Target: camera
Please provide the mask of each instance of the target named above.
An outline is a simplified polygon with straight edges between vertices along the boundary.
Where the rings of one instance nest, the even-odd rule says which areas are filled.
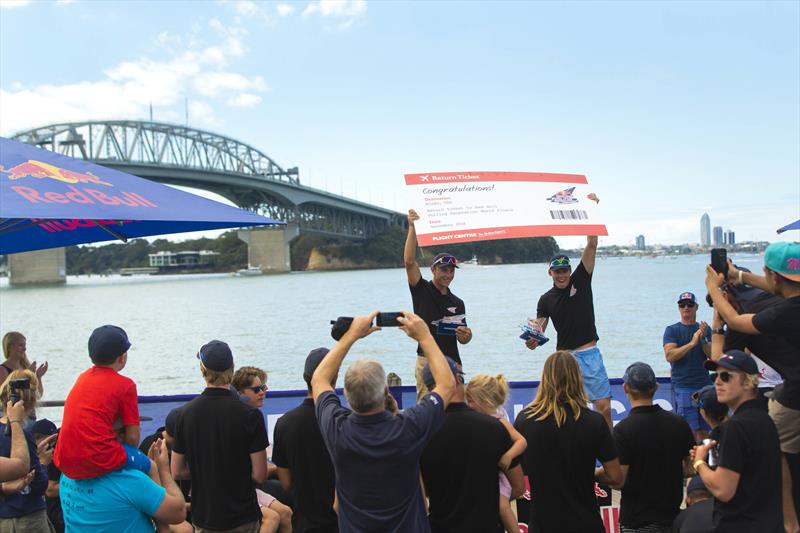
[[[376,321],[376,326],[381,327],[399,327],[400,323],[398,322],[397,318],[403,316],[402,312],[388,312],[384,313],[382,312],[377,315]]]
[[[30,378],[20,378],[11,380],[10,385],[10,396],[12,404],[17,402],[21,399],[19,391],[26,390],[30,390]]]

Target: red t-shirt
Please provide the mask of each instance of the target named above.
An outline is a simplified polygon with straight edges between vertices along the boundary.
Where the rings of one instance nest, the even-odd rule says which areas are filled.
[[[121,467],[126,461],[126,454],[121,444],[117,441],[112,425],[119,418],[123,425],[139,425],[137,388],[132,380],[107,367],[93,366],[81,374],[69,393],[65,402],[62,425],[53,458],[57,467],[71,479],[84,479],[102,476]]]

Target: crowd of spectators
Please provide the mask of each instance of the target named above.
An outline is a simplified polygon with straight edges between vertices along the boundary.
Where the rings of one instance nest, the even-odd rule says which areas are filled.
[[[267,389],[267,373],[256,367],[237,367],[228,343],[215,339],[200,347],[196,357],[205,388],[196,398],[170,412],[156,433],[141,439],[136,384],[122,374],[131,344],[125,331],[109,324],[93,330],[87,346],[92,365],[78,377],[66,400],[61,428],[46,419],[34,420],[45,367],[27,363],[24,335],[5,335],[6,378],[0,386],[0,492],[0,532],[229,532],[233,533],[318,532],[518,532],[520,521],[539,533],[605,533],[596,495],[598,483],[620,491],[621,533],[797,533],[797,460],[800,449],[800,244],[778,243],[767,248],[764,278],[730,265],[727,277],[710,269],[705,280],[713,308],[712,325],[697,320],[698,298],[686,291],[678,297],[680,321],[668,327],[663,339],[664,353],[673,370],[673,414],[654,401],[659,385],[651,365],[636,361],[625,370],[622,387],[631,407],[625,418],[610,426],[603,411],[592,410],[585,380],[586,364],[570,350],[557,350],[546,358],[535,397],[510,421],[505,411],[510,389],[503,375],[474,374],[468,381],[461,361],[445,355],[430,320],[404,310],[396,320],[419,353],[419,401],[400,410],[391,394],[381,362],[362,358],[349,364],[343,378],[346,407],[335,390],[343,361],[356,343],[376,331],[377,312],[355,318],[334,346],[311,350],[302,369],[308,396],[275,424],[272,450],[262,409]],[[453,277],[457,263],[437,257],[427,297],[448,297],[449,291],[431,296],[441,276]],[[522,496],[530,500],[527,516],[517,516],[511,503]],[[768,367],[779,376],[766,387],[758,386]],[[472,331],[461,325],[455,341],[470,342]],[[408,276],[412,291],[426,281]]]

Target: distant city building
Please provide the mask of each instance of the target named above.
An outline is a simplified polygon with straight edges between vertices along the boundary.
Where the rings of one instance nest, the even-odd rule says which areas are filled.
[[[713,227],[713,242],[714,246],[722,246],[724,243],[723,228],[719,226]]]
[[[724,237],[724,241],[725,245],[731,246],[735,245],[735,232],[729,229],[730,230],[725,231]]]
[[[710,246],[711,242],[711,232],[710,219],[707,213],[704,213],[701,218],[700,223],[700,229],[701,239],[700,237],[701,246]]]
[[[639,250],[645,250],[645,237],[642,235],[640,235],[636,237],[636,248]]]
[[[152,254],[148,254],[151,267],[155,267],[167,269],[172,268],[195,268],[211,265],[219,253],[207,250],[200,251],[186,251],[176,252],[162,251]]]

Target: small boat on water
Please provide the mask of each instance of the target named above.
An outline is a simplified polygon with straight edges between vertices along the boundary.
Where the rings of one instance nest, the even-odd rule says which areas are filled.
[[[247,269],[241,269],[236,272],[236,276],[259,276],[264,274],[263,269],[262,271],[261,265],[255,266],[250,265]]]
[[[472,266],[479,266],[479,264],[478,259],[476,255],[473,255],[471,259],[465,261],[459,262],[459,266],[465,266],[463,267]]]

